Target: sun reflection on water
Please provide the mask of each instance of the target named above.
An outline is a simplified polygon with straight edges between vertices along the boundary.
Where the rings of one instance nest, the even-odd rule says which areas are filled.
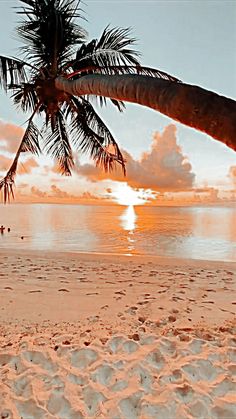
[[[131,231],[133,231],[134,230],[136,226],[135,222],[137,217],[135,212],[134,210],[134,206],[131,205],[127,207],[120,217],[121,221],[121,226],[122,226],[124,230]]]
[[[125,210],[120,217],[121,223],[120,223],[123,229],[128,232],[127,237],[128,244],[127,248],[128,252],[127,255],[131,255],[135,249],[135,242],[134,233],[136,226],[136,222],[137,216],[135,212],[134,207],[133,205],[129,205]]]

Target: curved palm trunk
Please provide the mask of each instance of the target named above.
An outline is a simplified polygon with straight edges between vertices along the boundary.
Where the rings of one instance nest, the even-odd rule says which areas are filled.
[[[169,117],[188,126],[203,132],[220,141],[236,151],[236,102],[233,100],[196,86],[140,75],[109,75],[91,74],[73,81],[58,77],[55,81],[56,88],[76,96],[89,95],[97,95],[111,98],[123,101],[135,103],[152,108]]]

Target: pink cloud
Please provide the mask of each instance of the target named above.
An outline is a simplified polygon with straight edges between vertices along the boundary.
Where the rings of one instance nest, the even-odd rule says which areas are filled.
[[[119,167],[111,173],[105,173],[100,169],[90,164],[78,165],[77,173],[84,176],[94,182],[101,180],[108,179],[119,181],[125,181],[131,186],[137,188],[150,188],[154,190],[187,190],[192,188],[194,183],[195,175],[192,171],[192,166],[182,152],[181,147],[177,144],[176,131],[176,126],[171,124],[164,129],[163,133],[154,133],[150,150],[142,154],[141,159],[135,160],[127,151],[122,151],[126,160],[127,172],[127,176],[125,179],[122,172]]]
[[[7,151],[11,153],[15,153],[17,150],[19,146],[22,137],[24,133],[24,129],[16,125],[9,123],[5,123],[1,121],[0,122],[0,146],[1,150],[3,150]]]
[[[231,166],[229,169],[229,177],[235,186],[236,188],[236,166]]]
[[[24,174],[31,173],[32,169],[39,166],[35,159],[31,157],[23,162],[20,162],[19,160],[17,172],[20,176],[20,174]],[[0,168],[1,176],[4,176],[12,165],[13,159],[7,157],[3,155],[0,155]]]

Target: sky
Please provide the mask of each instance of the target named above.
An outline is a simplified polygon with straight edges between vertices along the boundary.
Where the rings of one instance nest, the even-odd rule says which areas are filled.
[[[47,158],[42,157],[36,161],[31,156],[23,157],[16,180],[18,201],[27,195],[29,200],[60,200],[71,201],[102,198],[109,199],[115,191],[121,188],[120,182],[125,182],[133,188],[156,191],[158,197],[175,192],[191,191],[199,199],[199,194],[209,192],[209,197],[216,197],[225,190],[232,194],[236,186],[236,153],[222,144],[195,130],[184,126],[152,110],[137,105],[127,104],[125,112],[121,114],[112,106],[96,109],[108,126],[127,158],[127,176],[124,180],[119,171],[112,175],[110,179],[81,156],[76,156],[77,168],[71,178],[62,178],[56,171],[55,165]],[[89,39],[99,37],[106,25],[132,28],[132,34],[137,40],[136,49],[141,52],[141,63],[164,71],[177,77],[186,83],[195,84],[236,100],[236,1],[192,0],[163,1],[87,0],[82,6],[87,21],[80,22],[89,33]],[[0,175],[6,172],[23,131],[24,122],[28,117],[15,109],[10,100],[5,94],[0,93]],[[0,37],[0,54],[21,57],[17,49],[20,45],[13,31],[18,18],[14,9],[20,3],[15,0],[0,0],[0,25],[3,36]]]

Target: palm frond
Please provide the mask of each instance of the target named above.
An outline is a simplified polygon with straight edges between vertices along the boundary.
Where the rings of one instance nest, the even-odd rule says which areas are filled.
[[[35,155],[39,155],[41,152],[39,141],[40,133],[37,127],[33,122],[34,121],[29,121],[29,123],[22,141],[20,149],[20,153],[27,152],[29,152]]]
[[[140,66],[138,59],[138,53],[130,48],[126,48],[135,44],[135,39],[130,37],[130,28],[123,29],[119,28],[108,29],[110,27],[106,27],[99,40],[94,39],[87,44],[83,44],[77,52],[76,59],[68,64],[63,70],[68,73],[69,68],[73,69],[73,73],[65,75],[66,77],[75,79],[84,75],[93,73],[110,74],[140,74],[147,75],[177,82],[181,82],[178,79],[160,70]],[[121,111],[125,108],[124,102],[116,101],[111,99],[112,103]],[[98,97],[100,105],[106,105],[106,98],[99,96]]]
[[[53,0],[33,0],[35,1],[22,2],[28,5],[22,8],[18,13],[23,14],[26,19],[19,25],[17,30],[18,34],[26,44],[22,48],[27,57],[31,59],[38,65],[50,67],[53,72],[56,72],[58,65],[64,61],[70,59],[74,50],[74,46],[80,44],[84,41],[86,33],[75,21],[75,17],[81,17],[80,13],[79,2],[75,3],[74,1],[70,0],[57,1]]]
[[[121,67],[114,68],[110,68],[110,74],[136,74],[145,75],[157,78],[159,78],[171,81],[176,82],[182,83],[182,81],[174,76],[171,75],[161,70],[148,67],[140,66],[133,66],[125,67],[127,68],[121,66]]]
[[[93,73],[114,75],[117,74],[134,74],[147,75],[153,77],[160,78],[176,82],[182,83],[181,80],[161,70],[148,67],[140,66],[141,65],[133,66],[121,66],[111,66],[106,68],[93,66],[88,67],[83,70],[76,70],[76,71],[66,75],[66,79],[75,79],[79,77],[84,74]]]
[[[110,99],[110,100],[113,104],[114,105],[116,106],[119,111],[119,112],[123,112],[126,107],[124,102],[122,101],[121,101],[114,99]]]
[[[21,2],[31,6],[35,5],[34,4],[34,0],[20,0]]]
[[[70,104],[69,103],[68,111],[71,116],[71,134],[73,143],[78,150],[89,154],[89,157],[95,161],[96,165],[102,167],[106,172],[114,169],[114,163],[119,163],[122,167],[124,173],[125,175],[125,162],[121,152],[114,138],[108,129],[89,102],[83,98],[78,99],[73,97]]]
[[[12,178],[9,176],[5,176],[0,182],[0,192],[2,189],[3,193],[3,201],[6,205],[7,202],[10,202],[11,198],[14,199],[14,178],[10,179]]]
[[[11,86],[14,91],[14,92],[12,96],[14,103],[20,107],[23,111],[24,112],[33,111],[37,105],[38,104],[38,100],[34,84],[28,83],[24,83],[24,84],[16,86]]]
[[[117,108],[119,112],[123,112],[126,107],[124,102],[116,99],[108,98],[102,96],[94,95],[87,95],[87,99],[89,98],[90,101],[93,102],[97,103],[102,107],[107,105],[107,101],[109,101]]]
[[[10,200],[11,196],[14,200],[14,189],[13,191],[14,184],[14,180],[17,170],[18,163],[21,153],[26,152],[30,152],[34,154],[38,155],[40,151],[40,148],[38,140],[39,136],[39,132],[37,128],[34,124],[31,117],[29,121],[28,125],[23,137],[16,154],[11,166],[8,171],[4,178],[0,182],[0,190],[3,190],[3,195],[4,203]]]
[[[66,127],[66,122],[62,112],[58,111],[55,115],[55,120],[54,129],[50,129],[50,131],[47,135],[45,139],[45,143],[44,147],[47,153],[57,160],[61,174],[66,175],[71,175],[71,170],[74,165],[73,154],[70,144],[68,133]]]
[[[96,73],[107,74],[113,75],[114,74],[136,74],[145,75],[157,78],[159,78],[176,82],[181,82],[181,80],[161,70],[142,66],[137,65],[139,66],[112,66],[107,69],[100,68],[95,70]]]
[[[92,66],[105,68],[109,68],[110,66],[127,65],[139,65],[138,52],[128,47],[133,45],[135,43],[135,39],[130,37],[130,28],[112,28],[106,27],[99,40],[94,39],[87,44],[83,44],[77,52],[76,58],[72,65],[73,71],[81,69],[82,70]]]
[[[3,87],[5,91],[7,91],[9,86],[13,85],[17,85],[26,81],[26,73],[24,67],[26,63],[20,60],[15,59],[4,56],[0,56],[0,86],[2,86]]]

